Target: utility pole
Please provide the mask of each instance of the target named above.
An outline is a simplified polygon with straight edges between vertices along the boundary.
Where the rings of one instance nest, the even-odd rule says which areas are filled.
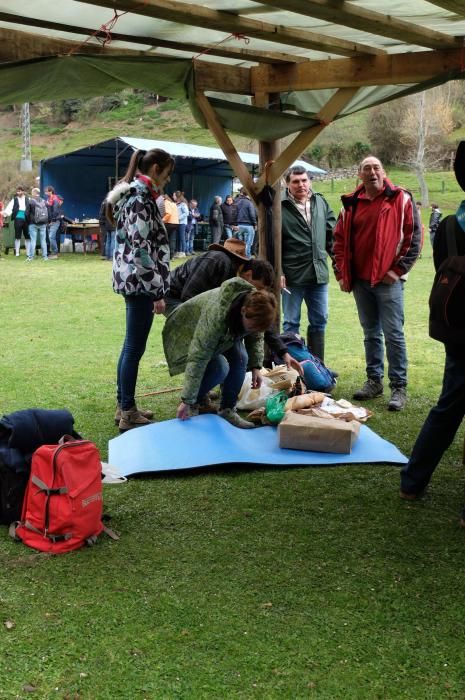
[[[30,135],[30,120],[29,103],[23,103],[21,110],[20,122],[22,134],[22,155],[20,165],[20,172],[32,172],[31,140]]]

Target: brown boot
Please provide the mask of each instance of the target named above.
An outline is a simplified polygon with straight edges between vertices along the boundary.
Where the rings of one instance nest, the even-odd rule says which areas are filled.
[[[119,425],[122,415],[121,406],[118,402],[117,405],[116,410],[114,418],[115,424],[115,425]],[[143,416],[148,419],[152,419],[154,415],[154,413],[153,412],[149,410],[137,409],[139,413]]]
[[[152,421],[145,417],[138,411],[135,405],[130,409],[126,411],[122,410],[121,413],[121,418],[119,422],[119,428],[120,432],[124,432],[133,428],[151,424]]]

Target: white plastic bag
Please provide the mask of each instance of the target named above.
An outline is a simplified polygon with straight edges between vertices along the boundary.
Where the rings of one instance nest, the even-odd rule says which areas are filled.
[[[271,385],[271,381],[266,377],[262,377],[262,383],[259,389],[252,389],[251,385],[252,381],[252,372],[247,372],[236,404],[238,409],[243,410],[252,410],[266,406],[265,405],[266,399],[276,392]]]

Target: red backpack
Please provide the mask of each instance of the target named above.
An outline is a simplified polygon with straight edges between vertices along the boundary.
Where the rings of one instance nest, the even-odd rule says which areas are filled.
[[[53,553],[63,553],[79,548],[87,543],[92,544],[103,530],[102,515],[103,506],[101,464],[98,448],[91,442],[86,440],[76,440],[69,436],[64,436],[58,445],[43,445],[35,451],[32,458],[31,471],[24,499],[21,520],[15,531],[15,535],[25,544],[35,549]]]

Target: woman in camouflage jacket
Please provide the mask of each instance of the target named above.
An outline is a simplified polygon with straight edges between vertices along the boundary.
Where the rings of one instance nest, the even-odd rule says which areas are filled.
[[[117,410],[114,418],[121,431],[149,423],[153,415],[150,411],[138,411],[135,401],[135,393],[139,363],[144,353],[154,314],[162,314],[165,308],[164,298],[169,288],[169,245],[165,227],[156,203],[173,170],[174,160],[169,154],[159,148],[148,151],[136,151],[131,158],[126,175],[106,199],[113,207],[113,213],[116,223],[116,247],[113,264],[113,290],[124,297],[126,308],[126,333],[117,368]]]

